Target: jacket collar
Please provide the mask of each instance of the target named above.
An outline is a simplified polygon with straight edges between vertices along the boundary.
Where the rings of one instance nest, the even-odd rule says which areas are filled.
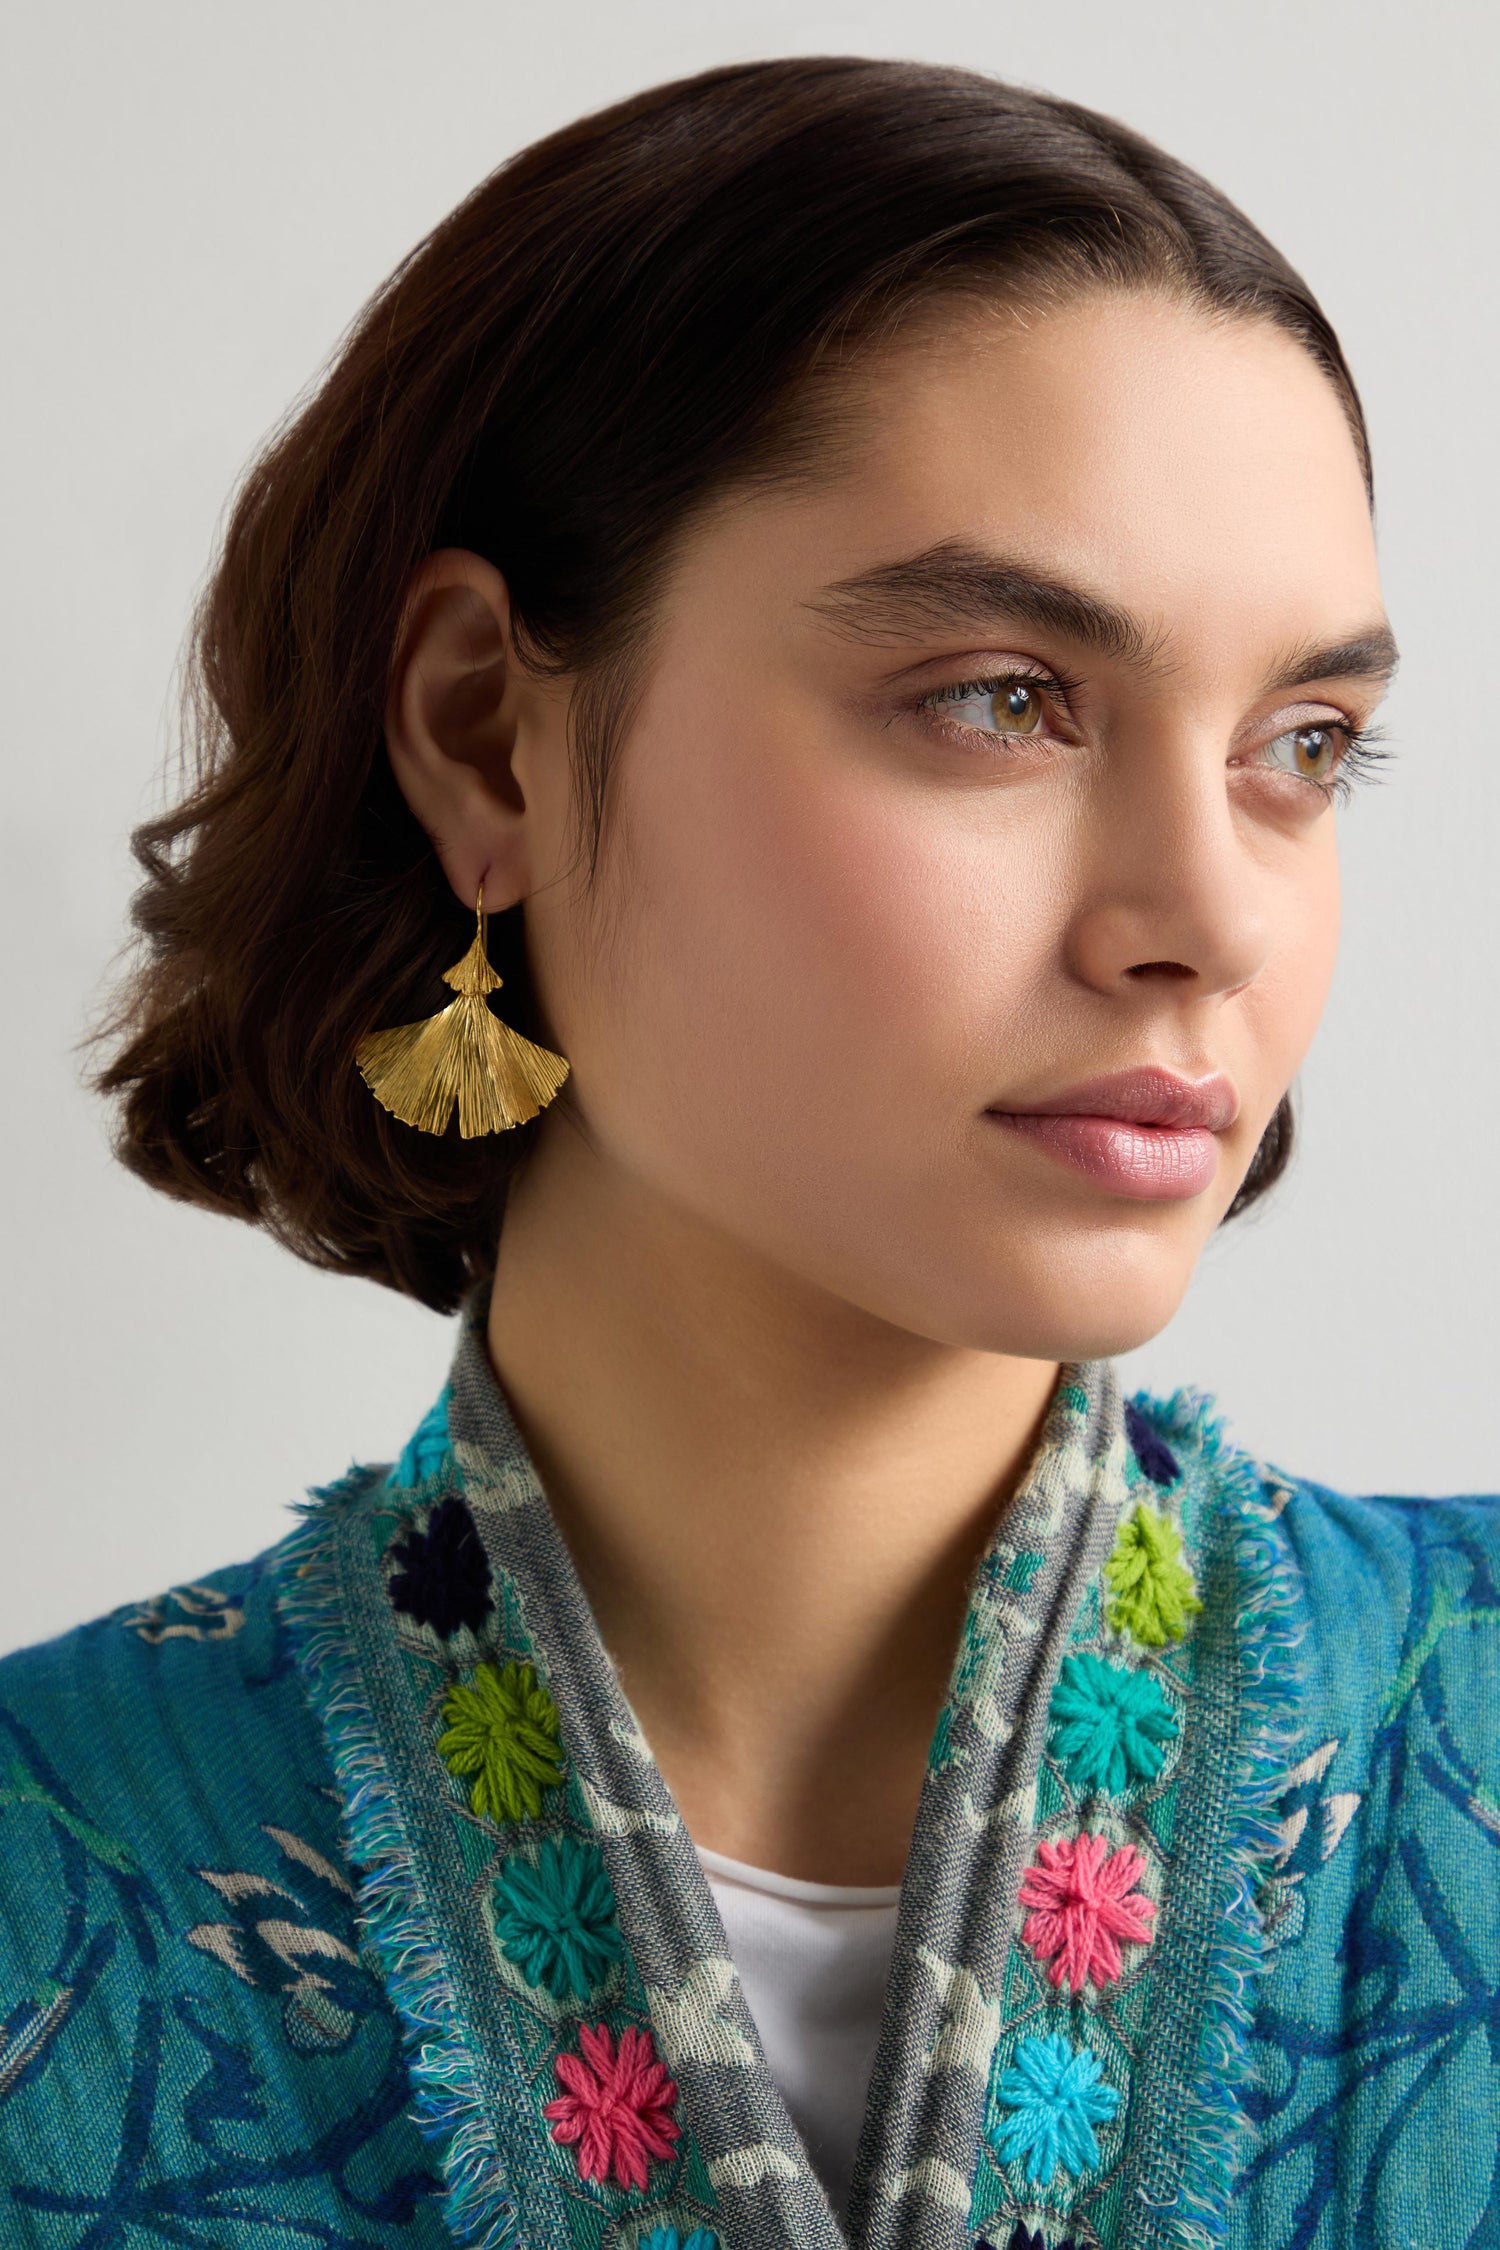
[[[281,1604],[342,1794],[363,1924],[406,2034],[416,2115],[444,2155],[449,2229],[459,2243],[531,2250],[841,2250],[965,2250],[974,2242],[1131,2240],[1129,2220],[1150,2196],[1169,2207],[1209,2123],[1197,2070],[1202,2016],[1217,1989],[1203,1931],[1232,1893],[1239,1670],[1233,1556],[1213,1527],[1259,1492],[1185,1408],[1172,1445],[1104,1361],[1064,1368],[1034,1458],[978,1565],[915,1821],[846,2232],[842,2230],[763,2057],[711,1891],[677,1808],[625,1697],[484,1341],[487,1286],[467,1302],[448,1383],[392,1469],[359,1469],[312,1497],[280,1563]],[[1218,1938],[1254,1950],[1244,1916]],[[1170,1845],[1186,1826],[1195,1840],[1191,1866]],[[1079,1706],[1071,1732],[1059,1681]]]

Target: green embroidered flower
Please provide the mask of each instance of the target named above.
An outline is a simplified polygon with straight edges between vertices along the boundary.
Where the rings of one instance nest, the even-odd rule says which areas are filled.
[[[1186,1564],[1180,1532],[1158,1511],[1142,1501],[1121,1525],[1104,1573],[1113,1598],[1106,1613],[1113,1629],[1128,1632],[1145,1645],[1158,1648],[1183,1636],[1189,1616],[1203,1610],[1191,1571]]]
[[[437,1748],[452,1774],[475,1776],[470,1799],[473,1811],[503,1821],[539,1815],[543,1789],[560,1785],[566,1771],[566,1757],[559,1744],[559,1713],[532,1664],[512,1662],[501,1668],[484,1661],[476,1667],[470,1681],[454,1685],[441,1706],[447,1730],[438,1737]]]

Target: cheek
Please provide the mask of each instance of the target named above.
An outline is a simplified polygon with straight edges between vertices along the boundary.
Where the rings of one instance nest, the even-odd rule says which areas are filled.
[[[965,818],[959,799],[918,785],[864,749],[837,756],[805,737],[794,714],[771,710],[757,724],[690,739],[640,729],[642,751],[621,792],[625,931],[614,974],[616,1026],[593,1026],[611,1057],[600,1097],[643,1132],[713,1138],[717,1165],[737,1143],[748,1161],[844,1167],[904,1139],[914,1162],[946,1114],[963,1131],[994,1086],[997,1062],[1034,1013],[1045,966],[1056,954],[1058,855]]]

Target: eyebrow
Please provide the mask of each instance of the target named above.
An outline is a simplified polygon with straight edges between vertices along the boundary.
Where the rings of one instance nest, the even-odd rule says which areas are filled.
[[[1136,615],[1099,595],[1024,562],[952,541],[830,584],[805,604],[853,639],[898,639],[917,631],[986,624],[997,619],[1018,620],[1084,645],[1149,679],[1167,676],[1173,669],[1162,632],[1152,633]],[[1324,678],[1365,678],[1388,684],[1399,663],[1399,651],[1389,622],[1383,618],[1324,645],[1304,640],[1280,658],[1263,684],[1263,692],[1280,692]]]

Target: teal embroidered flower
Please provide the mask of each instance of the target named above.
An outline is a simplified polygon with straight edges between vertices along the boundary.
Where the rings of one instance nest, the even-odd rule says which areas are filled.
[[[1116,1795],[1132,1783],[1154,1780],[1163,1766],[1168,1746],[1179,1734],[1179,1724],[1158,1681],[1151,1675],[1085,1652],[1064,1658],[1051,1702],[1049,1720],[1053,1749],[1071,1786],[1082,1794],[1097,1789]]]
[[[601,1855],[595,1847],[567,1836],[543,1844],[536,1863],[519,1856],[507,1859],[494,1887],[494,1926],[501,1948],[533,1986],[543,1985],[559,2001],[572,1995],[584,2002],[623,1951],[612,1885]]]
[[[560,1785],[566,1772],[566,1758],[559,1744],[560,1723],[557,1708],[530,1662],[510,1662],[502,1668],[482,1661],[467,1681],[453,1685],[441,1708],[447,1729],[437,1739],[437,1750],[455,1776],[475,1775],[470,1800],[474,1812],[502,1821],[540,1814],[543,1789]]]
[[[1026,2177],[1032,2185],[1049,2186],[1059,2164],[1073,2176],[1098,2163],[1100,2153],[1093,2125],[1113,2118],[1121,2097],[1118,2089],[1103,2082],[1099,2058],[1089,2046],[1074,2047],[1061,2033],[1025,2037],[1017,2044],[1011,2065],[998,2077],[996,2097],[1012,2114],[988,2127],[987,2137],[1005,2162],[1026,2159]]]
[[[695,2228],[684,2238],[676,2226],[657,2226],[638,2240],[637,2250],[720,2250],[720,2237],[708,2228]]]
[[[1145,1645],[1159,1647],[1181,1638],[1189,1616],[1203,1610],[1192,1575],[1185,1561],[1181,1534],[1160,1512],[1141,1501],[1120,1527],[1104,1573],[1113,1598],[1106,1613],[1113,1629],[1128,1632]]]

